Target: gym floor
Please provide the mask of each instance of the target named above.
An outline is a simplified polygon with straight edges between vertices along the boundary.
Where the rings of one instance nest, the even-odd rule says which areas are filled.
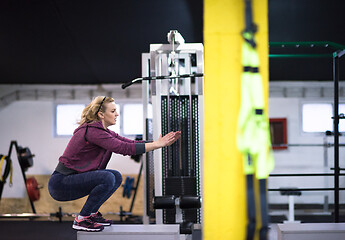
[[[0,221],[0,225],[1,239],[8,240],[63,240],[77,240],[77,231],[72,229],[72,225],[73,221],[61,221],[63,222],[55,221],[44,221],[14,220],[4,220]],[[194,231],[192,238],[192,240],[201,240],[201,231]]]
[[[0,225],[1,239],[8,240],[62,240],[77,240],[77,231],[72,229],[72,221],[62,221],[61,223],[57,221],[38,221],[16,220],[11,221],[0,221]],[[269,232],[269,240],[277,240],[277,224],[271,224]],[[201,232],[197,231],[193,234],[192,240],[201,240]]]

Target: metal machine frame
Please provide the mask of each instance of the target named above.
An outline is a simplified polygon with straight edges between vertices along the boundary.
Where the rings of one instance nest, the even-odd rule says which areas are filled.
[[[197,173],[197,187],[196,192],[201,195],[202,177],[201,179],[203,152],[203,111],[204,101],[203,97],[204,91],[203,79],[202,75],[195,77],[187,77],[179,78],[174,76],[191,74],[204,72],[204,49],[202,43],[185,43],[181,35],[175,30],[168,32],[168,40],[171,44],[150,44],[150,53],[142,53],[142,77],[172,76],[172,79],[166,79],[146,81],[142,81],[142,88],[144,127],[144,139],[149,140],[158,139],[163,130],[162,121],[164,120],[169,124],[164,128],[169,132],[177,129],[170,129],[171,111],[169,107],[170,98],[176,98],[183,97],[189,100],[189,120],[188,125],[189,137],[193,137],[197,130],[198,140],[196,149],[189,148],[191,159],[196,153],[198,158],[200,168],[196,169]],[[151,154],[149,152],[144,158],[144,192],[144,203],[143,222],[148,224],[153,216],[150,212],[150,206],[152,203],[152,196],[162,196],[164,193],[163,159],[164,151],[170,152],[170,147],[156,150]],[[197,98],[197,110],[197,128],[193,125],[192,112],[192,98]],[[164,210],[157,209],[154,214],[156,224],[160,224],[164,223]],[[168,104],[166,105],[168,114],[163,117],[162,110],[162,98],[167,99]],[[152,116],[149,116],[149,105],[152,104]],[[148,172],[154,167],[154,176]],[[181,140],[175,143],[181,145]],[[151,185],[154,180],[154,186]]]

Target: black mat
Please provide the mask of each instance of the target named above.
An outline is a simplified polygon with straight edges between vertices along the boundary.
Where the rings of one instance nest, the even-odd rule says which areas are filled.
[[[72,229],[72,221],[55,222],[51,221],[9,221],[3,220],[5,221],[0,221],[0,239],[3,240],[77,240],[77,231]],[[201,240],[201,230],[195,229],[192,235],[192,240]],[[122,223],[115,223],[118,224],[124,224]]]
[[[1,236],[0,239],[7,240],[77,240],[77,231],[72,229],[72,222],[64,222],[40,221],[0,221],[0,232]]]

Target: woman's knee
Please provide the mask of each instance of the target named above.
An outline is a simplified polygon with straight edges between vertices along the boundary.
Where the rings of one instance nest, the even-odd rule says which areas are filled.
[[[114,174],[115,176],[116,182],[115,187],[118,188],[121,184],[123,179],[121,173],[117,171],[116,170]]]
[[[115,178],[115,181],[114,188],[118,189],[117,188],[121,185],[123,178],[122,180],[122,176],[120,172],[119,171],[107,169],[106,171],[111,173]]]
[[[65,200],[63,195],[61,194],[61,190],[59,189],[59,185],[60,179],[56,176],[53,175],[49,180],[48,185],[48,191],[51,197],[55,200],[59,201],[63,201]]]
[[[51,177],[48,182],[48,191],[51,197],[56,200],[55,195],[54,182]]]
[[[110,190],[108,191],[115,191],[118,187],[118,180],[114,173],[108,171],[104,171],[102,174],[102,181],[105,186]]]

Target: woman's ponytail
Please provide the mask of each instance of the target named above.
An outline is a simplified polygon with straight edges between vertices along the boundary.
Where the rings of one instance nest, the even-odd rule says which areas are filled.
[[[82,112],[80,122],[79,120],[78,124],[81,125],[85,123],[90,123],[98,120],[98,112],[105,112],[106,106],[105,108],[106,103],[114,102],[114,100],[112,97],[98,96],[92,100],[90,104],[89,104],[84,108]]]

